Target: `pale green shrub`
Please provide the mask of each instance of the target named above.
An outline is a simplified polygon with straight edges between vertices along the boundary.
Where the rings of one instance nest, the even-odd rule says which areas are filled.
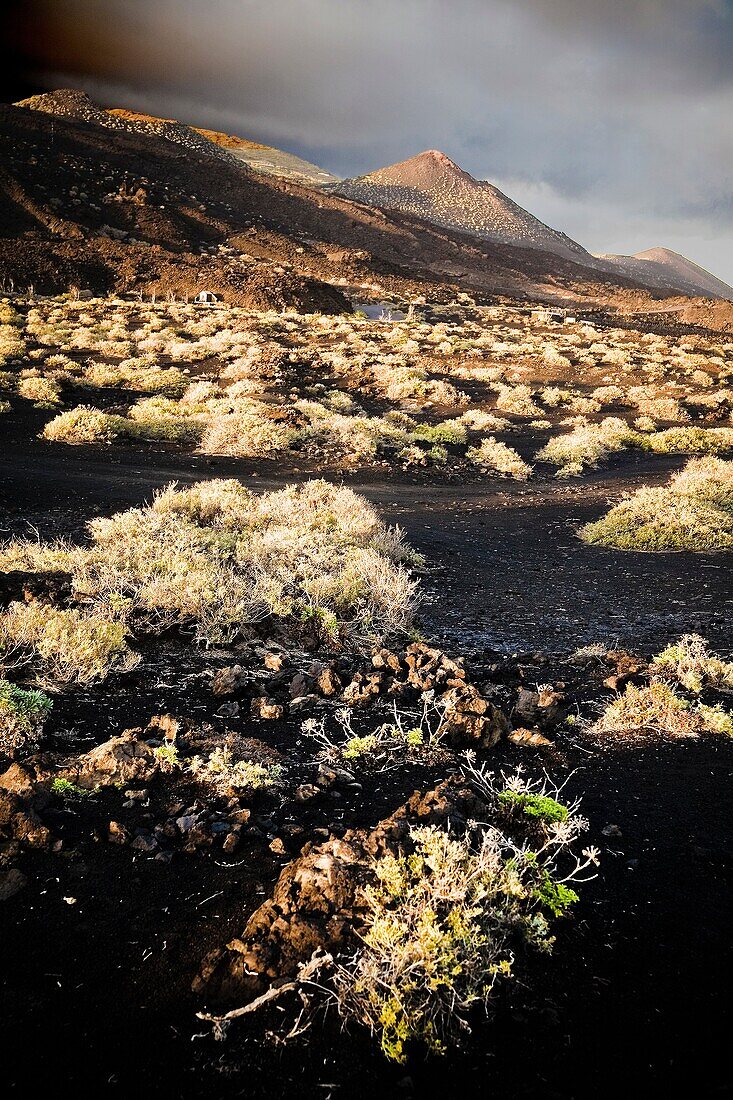
[[[498,441],[493,437],[486,437],[480,441],[479,445],[468,450],[466,456],[467,460],[485,469],[489,469],[517,480],[526,480],[532,475],[532,467],[522,459],[514,449]]]
[[[673,687],[661,679],[653,678],[649,684],[639,687],[629,683],[623,692],[608,704],[600,717],[591,728],[592,733],[606,736],[631,737],[647,734],[669,737],[684,737],[697,736],[703,732],[720,733],[733,736],[733,718],[719,707],[709,707],[698,703],[692,704],[676,692]]]
[[[690,634],[682,636],[679,641],[668,646],[653,658],[652,667],[659,676],[669,676],[676,680],[687,690],[698,695],[707,687],[733,688],[733,662],[727,662],[710,653],[707,642],[699,635]]]
[[[548,462],[561,468],[556,476],[566,476],[579,473],[587,466],[595,467],[603,459],[612,453],[621,451],[636,443],[639,437],[624,421],[616,417],[607,417],[598,424],[588,423],[580,424],[567,433],[549,440],[547,444],[536,454],[536,461]]]
[[[252,793],[277,787],[282,781],[285,769],[280,765],[242,759],[234,761],[230,749],[224,747],[215,748],[207,759],[197,755],[189,761],[187,770],[200,782],[211,788],[214,792],[225,796],[244,792]]]
[[[86,406],[79,406],[60,414],[46,424],[43,431],[43,437],[51,441],[68,443],[74,445],[89,443],[109,443],[123,434],[125,427],[124,418],[106,413],[98,409]]]
[[[11,757],[26,755],[37,750],[43,725],[52,707],[52,701],[43,693],[36,690],[24,690],[4,679],[0,679],[0,752]]]
[[[126,642],[126,630],[124,624],[107,619],[97,614],[87,614],[75,609],[63,610],[39,603],[12,603],[0,617],[0,663],[6,667],[29,666],[39,682],[55,684],[84,684],[104,680],[111,671],[128,671],[139,662],[139,656],[130,651]]]
[[[372,859],[372,882],[364,888],[359,901],[365,912],[359,946],[353,958],[339,966],[335,980],[341,1013],[368,1026],[378,1036],[382,1051],[391,1061],[405,1063],[410,1046],[418,1044],[441,1055],[469,1029],[469,1013],[476,1007],[487,1008],[497,982],[512,978],[516,950],[524,944],[545,953],[552,950],[551,921],[564,915],[579,896],[567,883],[597,861],[597,850],[587,848],[568,876],[557,869],[561,856],[588,824],[544,792],[538,796],[517,778],[508,790],[552,802],[566,812],[559,825],[534,818],[534,839],[516,838],[516,831],[527,824],[503,809],[499,788],[486,772],[477,771],[497,818],[494,824],[475,827],[472,833],[453,835],[433,825],[412,828],[403,850]]]
[[[579,535],[585,541],[627,550],[658,551],[680,550],[693,551],[716,551],[733,549],[733,463],[713,458],[691,460],[680,473],[674,476],[666,487],[640,489],[614,506],[604,517],[583,527]]]
[[[719,454],[733,450],[733,428],[723,427],[706,428],[691,426],[675,427],[653,433],[638,442],[640,446],[655,453],[670,454]]]

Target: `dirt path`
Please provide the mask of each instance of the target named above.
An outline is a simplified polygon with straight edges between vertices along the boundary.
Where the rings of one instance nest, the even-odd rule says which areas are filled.
[[[425,555],[431,567],[422,584],[425,591],[422,619],[426,633],[452,647],[483,646],[509,651],[540,649],[561,652],[598,641],[652,650],[685,631],[704,633],[713,644],[727,649],[733,642],[728,624],[733,607],[729,558],[724,555],[653,554],[624,553],[585,546],[575,535],[580,524],[600,515],[607,501],[642,483],[663,481],[684,459],[649,457],[630,453],[578,481],[561,484],[546,477],[526,484],[492,479],[484,483],[433,485],[402,479],[384,480],[382,475],[345,476],[343,480],[378,505],[387,520],[402,525],[411,543]],[[38,442],[28,424],[5,444],[0,475],[0,502],[3,531],[18,533],[35,525],[43,537],[80,533],[87,518],[145,502],[155,489],[173,480],[185,483],[203,478],[236,476],[253,489],[270,489],[312,474],[267,463],[207,457],[137,447],[75,448]]]

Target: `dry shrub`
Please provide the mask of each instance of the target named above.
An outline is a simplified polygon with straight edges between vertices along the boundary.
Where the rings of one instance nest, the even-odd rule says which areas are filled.
[[[125,424],[124,418],[106,413],[98,409],[87,406],[79,406],[60,414],[46,424],[42,434],[48,440],[75,445],[89,443],[110,443],[124,432]]]
[[[242,457],[268,457],[281,452],[287,448],[297,436],[297,432],[285,422],[274,419],[268,407],[259,402],[249,402],[242,407],[210,418],[202,434],[199,449],[203,453],[228,455]]]
[[[469,430],[476,431],[504,431],[508,430],[512,427],[511,422],[506,419],[480,409],[472,409],[463,413],[459,419]]]
[[[122,433],[128,437],[176,442],[191,442],[200,439],[206,420],[206,407],[183,401],[178,401],[162,396],[153,396],[139,401],[129,409],[129,418],[122,421]]]
[[[469,461],[485,469],[489,469],[518,480],[527,480],[532,474],[532,467],[522,459],[516,450],[498,441],[493,437],[485,437],[477,447],[469,449],[466,456]]]
[[[689,415],[676,398],[659,395],[645,386],[631,387],[628,393],[629,400],[633,401],[640,413],[647,415],[657,420],[666,421],[683,421],[689,419]]]
[[[55,380],[35,374],[25,373],[19,379],[17,389],[18,394],[23,398],[34,402],[38,408],[52,408],[60,403],[61,397],[61,387]]]
[[[666,737],[686,737],[697,736],[703,732],[720,733],[733,736],[733,722],[728,714],[720,708],[694,704],[678,694],[672,686],[662,679],[652,678],[649,684],[639,687],[629,683],[625,690],[608,704],[600,717],[591,727],[591,732],[601,736],[632,738],[644,735],[654,735]]]
[[[534,399],[534,394],[531,388],[524,384],[512,385],[499,385],[496,403],[497,409],[518,415],[532,417],[538,417],[542,416],[542,410]]]
[[[99,388],[120,388],[134,392],[176,396],[184,390],[187,384],[186,376],[176,368],[161,368],[150,364],[144,356],[136,359],[127,359],[118,364],[91,362],[83,369],[82,382],[89,386]]]
[[[579,533],[584,541],[626,550],[657,551],[716,551],[733,549],[733,463],[713,458],[690,460],[680,473],[674,476],[666,487],[640,489],[614,506],[604,517],[583,527]]]
[[[111,671],[128,671],[139,662],[139,656],[129,650],[126,640],[127,631],[123,623],[112,621],[98,614],[88,614],[75,609],[63,610],[44,604],[12,603],[0,618],[0,663],[6,667],[29,666],[39,683],[62,684],[87,684],[104,680]]]
[[[316,480],[257,497],[235,481],[214,481],[179,490],[172,486],[160,493],[151,507],[130,510],[89,522],[92,544],[88,547],[43,546],[33,542],[12,542],[0,553],[0,564],[16,568],[51,568],[71,572],[74,596],[104,616],[129,622],[135,629],[154,632],[173,626],[191,627],[199,640],[209,643],[229,642],[269,615],[288,620],[291,625],[306,624],[318,636],[334,643],[367,644],[377,637],[409,627],[416,602],[416,586],[404,566],[418,561],[405,545],[399,530],[387,528],[368,503],[351,491]]]
[[[623,419],[615,417],[607,417],[598,424],[588,423],[580,424],[567,433],[550,440],[536,455],[537,461],[548,462],[560,468],[556,476],[560,477],[578,475],[587,466],[597,467],[598,462],[612,453],[624,450],[637,442],[638,436]]]

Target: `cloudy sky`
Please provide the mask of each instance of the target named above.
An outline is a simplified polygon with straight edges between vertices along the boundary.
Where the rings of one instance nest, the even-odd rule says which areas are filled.
[[[11,0],[10,36],[16,56],[15,78],[19,89],[67,86],[83,88],[105,105],[122,105],[221,129],[292,150],[340,175],[358,174],[431,148],[440,148],[476,177],[490,179],[538,216],[595,251],[634,252],[659,244],[676,249],[733,283],[733,0]]]

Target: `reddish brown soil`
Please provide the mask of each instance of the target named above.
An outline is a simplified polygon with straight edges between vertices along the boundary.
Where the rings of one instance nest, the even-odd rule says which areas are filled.
[[[0,112],[0,189],[6,198],[0,216],[0,279],[19,288],[35,282],[37,289],[67,290],[70,282],[91,289],[136,289],[147,293],[200,288],[203,274],[226,299],[235,301],[246,285],[246,276],[226,279],[226,263],[211,258],[193,280],[185,270],[191,253],[199,253],[202,246],[227,242],[266,265],[290,263],[297,275],[357,284],[377,281],[385,291],[403,296],[425,293],[427,283],[433,297],[451,296],[457,287],[485,294],[647,308],[660,296],[641,291],[631,281],[600,274],[549,253],[470,238],[402,213],[386,214],[224,161],[206,157],[156,136],[110,131],[92,123],[15,107],[1,107]],[[117,247],[100,235],[104,225],[144,243],[130,246],[128,239]],[[171,269],[181,266],[177,285]],[[105,199],[110,193],[119,195],[117,202]]]

